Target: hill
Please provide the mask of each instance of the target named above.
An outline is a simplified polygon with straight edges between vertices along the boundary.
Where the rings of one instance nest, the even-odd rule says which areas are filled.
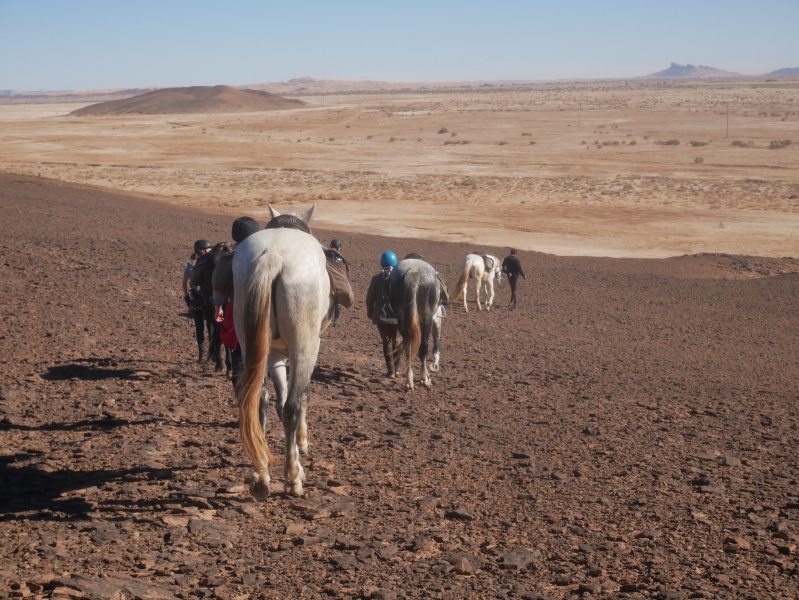
[[[211,87],[207,86],[199,86],[180,88],[164,88],[129,98],[99,103],[72,112],[69,116],[121,115],[126,114],[194,114],[271,111],[299,108],[306,104],[302,101],[284,98],[268,92],[246,89],[237,89],[230,86],[220,85]]]
[[[672,62],[669,68],[658,72],[641,77],[644,79],[698,78],[721,77],[739,77],[739,74],[716,68],[701,65],[697,66],[688,64],[681,65]]]
[[[799,76],[799,67],[795,68],[785,68],[774,71],[766,74],[766,75],[771,76]]]

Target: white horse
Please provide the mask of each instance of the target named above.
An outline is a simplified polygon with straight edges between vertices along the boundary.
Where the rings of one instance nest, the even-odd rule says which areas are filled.
[[[466,256],[463,261],[463,269],[457,285],[453,300],[457,300],[462,293],[464,309],[468,312],[467,299],[467,288],[469,280],[474,280],[476,285],[476,298],[478,310],[482,310],[480,299],[481,286],[487,296],[486,311],[490,311],[494,297],[494,281],[501,285],[502,279],[501,263],[497,257],[490,255],[485,255],[473,253]]]
[[[329,323],[332,303],[324,253],[318,241],[308,231],[315,206],[300,216],[281,215],[270,206],[274,223],[280,215],[282,228],[267,228],[246,238],[238,247],[233,258],[233,276],[236,293],[234,305],[234,322],[242,350],[244,372],[237,393],[240,410],[240,429],[243,445],[254,463],[255,473],[250,489],[256,500],[264,500],[269,492],[269,464],[276,464],[265,439],[266,419],[269,397],[264,381],[267,367],[275,385],[277,413],[283,424],[285,436],[285,492],[291,495],[302,495],[305,476],[298,455],[308,453],[306,409],[310,394],[310,380],[318,355],[321,333]],[[287,364],[291,371],[287,380]]]

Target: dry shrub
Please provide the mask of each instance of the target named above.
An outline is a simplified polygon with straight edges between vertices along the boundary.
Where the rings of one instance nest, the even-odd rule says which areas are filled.
[[[734,147],[747,148],[751,147],[754,145],[752,141],[747,142],[739,140],[734,140],[731,145]]]
[[[448,129],[445,127],[441,127],[439,131],[438,130],[438,134],[443,134],[448,133]]]
[[[792,141],[788,139],[784,140],[778,141],[780,140],[771,141],[768,147],[770,149],[781,149],[791,145]]]
[[[465,145],[471,143],[470,141],[466,140],[462,140],[458,141],[454,140],[448,140],[444,142],[444,145]]]
[[[695,163],[700,164],[704,162],[704,160],[702,157],[698,157],[694,159],[694,161]]]
[[[529,133],[521,133],[522,136],[530,136],[533,134]]]
[[[498,145],[503,146],[503,145],[507,145],[507,142],[506,141],[502,141],[498,143]]]
[[[637,145],[637,142],[634,140],[633,140],[629,142],[629,145],[632,146]]]
[[[692,147],[700,147],[708,145],[708,142],[700,141],[691,141],[690,143]]]
[[[372,135],[368,135],[366,139],[368,140],[373,138],[373,136]]]
[[[536,143],[536,141],[532,140],[529,143],[529,145],[535,145]]]
[[[673,139],[664,141],[660,140],[656,140],[654,143],[658,145],[665,145],[669,146],[678,145],[680,144],[679,140]]]

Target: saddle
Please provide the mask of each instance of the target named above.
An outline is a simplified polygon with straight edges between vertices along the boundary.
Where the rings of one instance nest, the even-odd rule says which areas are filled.
[[[483,253],[474,251],[473,254],[480,256],[483,260],[486,271],[490,273],[494,270],[495,263],[494,259]]]
[[[440,295],[440,302],[445,303],[449,302],[450,298],[446,284],[441,273],[436,270],[435,272],[439,283]],[[413,259],[420,260],[429,264],[432,264],[424,258],[421,254],[413,252],[405,256],[403,260]],[[384,286],[384,295],[388,295],[388,287]]]

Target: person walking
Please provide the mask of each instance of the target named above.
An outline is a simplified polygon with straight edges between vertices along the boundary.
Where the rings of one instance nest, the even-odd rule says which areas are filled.
[[[244,370],[241,349],[237,336],[233,319],[234,294],[232,266],[233,253],[222,258],[217,265],[212,277],[213,295],[213,301],[216,308],[216,319],[220,327],[220,339],[229,352],[232,365],[232,380],[234,392],[236,392]],[[252,218],[244,216],[234,221],[232,228],[232,236],[235,248],[248,237],[260,230],[258,223]]]
[[[397,319],[390,305],[388,296],[384,295],[384,290],[387,285],[392,270],[397,264],[397,258],[394,252],[386,251],[381,255],[380,260],[381,271],[372,277],[366,297],[366,303],[367,317],[377,326],[383,345],[383,353],[387,369],[387,376],[394,378],[399,368],[401,354],[398,350],[398,328]]]
[[[516,255],[517,253],[516,249],[510,248],[510,255],[503,260],[501,267],[502,272],[507,274],[511,289],[511,298],[508,307],[509,310],[514,310],[517,305],[517,287],[519,275],[526,280],[526,276],[521,266],[520,261]]]
[[[199,287],[190,287],[189,283],[193,268],[197,259],[211,251],[212,245],[209,240],[196,240],[193,247],[194,251],[190,260],[184,265],[182,285],[183,296],[195,325],[195,335],[198,346],[198,362],[204,361],[208,355],[205,346],[205,331],[207,327],[208,339],[212,338],[213,325],[212,313],[205,311],[205,300]]]
[[[342,241],[336,238],[331,241],[329,248],[325,252],[326,256],[331,259],[341,268],[343,267],[344,272],[349,276],[348,271],[348,266],[345,260],[341,254],[341,250],[343,246]],[[337,303],[334,308],[334,327],[341,327],[340,317],[342,305]]]

